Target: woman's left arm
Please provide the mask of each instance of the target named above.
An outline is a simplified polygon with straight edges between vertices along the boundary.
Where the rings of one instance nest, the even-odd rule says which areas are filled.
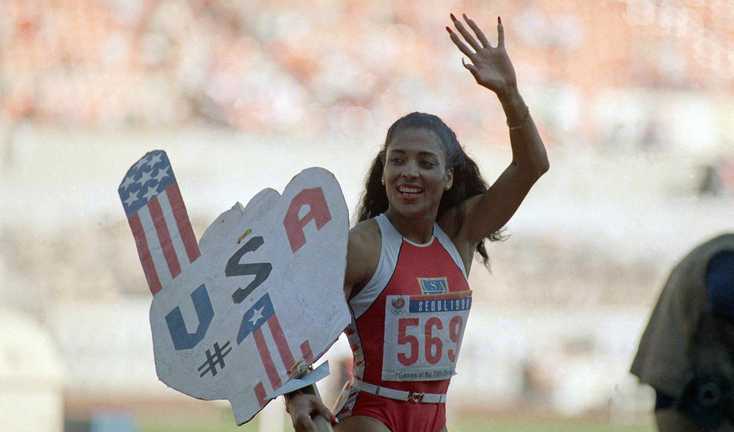
[[[462,62],[480,85],[492,91],[497,95],[506,115],[512,151],[512,162],[484,194],[467,199],[457,210],[464,212],[464,222],[457,233],[462,239],[474,244],[503,227],[511,218],[533,185],[550,168],[545,148],[528,110],[518,91],[514,68],[505,49],[503,25],[498,17],[498,43],[496,47],[490,44],[482,31],[471,19],[464,15],[464,20],[473,33],[468,30],[463,23],[451,15],[451,19],[459,34],[446,27],[451,39],[461,52],[469,58],[471,63]]]

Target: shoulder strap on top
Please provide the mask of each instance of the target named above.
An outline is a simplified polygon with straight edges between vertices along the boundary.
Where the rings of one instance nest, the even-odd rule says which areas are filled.
[[[466,272],[462,258],[454,244],[452,240],[448,236],[440,227],[437,223],[434,226],[434,234],[444,248],[449,254],[454,262],[458,267],[461,271],[465,278],[468,278],[467,272]]]
[[[381,238],[380,255],[376,271],[367,283],[349,302],[355,320],[361,316],[370,306],[386,287],[395,270],[402,241],[402,236],[392,225],[384,214],[380,214],[375,219],[379,227]]]

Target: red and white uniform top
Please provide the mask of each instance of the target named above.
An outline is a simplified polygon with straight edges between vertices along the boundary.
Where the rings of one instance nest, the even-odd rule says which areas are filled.
[[[425,244],[417,244],[403,237],[383,214],[376,217],[381,234],[381,248],[378,266],[372,278],[348,303],[352,314],[352,321],[346,331],[354,357],[353,377],[366,383],[403,391],[427,393],[446,393],[457,362],[463,335],[471,305],[471,295],[463,262],[454,244],[438,225],[434,223],[433,238]]]

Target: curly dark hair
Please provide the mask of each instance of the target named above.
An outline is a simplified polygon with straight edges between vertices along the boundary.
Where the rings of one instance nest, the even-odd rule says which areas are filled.
[[[461,203],[470,197],[484,193],[487,189],[487,185],[481,174],[478,166],[463,150],[455,134],[440,118],[435,115],[417,112],[413,112],[395,121],[388,130],[383,147],[372,162],[365,183],[365,188],[357,212],[359,222],[375,217],[387,210],[389,203],[384,187],[381,183],[384,168],[386,151],[389,144],[396,133],[401,130],[411,128],[417,128],[430,130],[438,136],[446,155],[447,168],[453,170],[453,184],[451,188],[443,193],[439,206],[437,218],[439,218],[448,210]],[[489,269],[489,258],[483,240],[478,243],[476,250],[481,256],[484,265]],[[504,240],[503,228],[490,234],[487,239],[491,241]],[[456,228],[463,224],[461,212],[456,212]]]

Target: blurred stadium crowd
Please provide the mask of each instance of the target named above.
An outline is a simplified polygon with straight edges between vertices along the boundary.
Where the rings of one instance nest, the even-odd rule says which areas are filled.
[[[0,109],[6,119],[89,127],[177,127],[194,122],[224,126],[254,133],[291,132],[321,134],[340,129],[364,132],[414,108],[439,111],[458,129],[503,132],[498,111],[477,110],[476,106],[490,105],[469,79],[459,80],[449,69],[462,70],[457,52],[443,32],[450,11],[471,13],[494,40],[497,14],[505,14],[508,48],[528,94],[545,103],[535,104],[551,143],[602,141],[607,119],[590,109],[612,89],[692,90],[720,96],[734,91],[734,12],[726,0],[608,0],[581,2],[559,0],[412,2],[348,0],[291,1],[163,0],[4,0],[0,17]],[[643,134],[656,135],[654,117]]]

